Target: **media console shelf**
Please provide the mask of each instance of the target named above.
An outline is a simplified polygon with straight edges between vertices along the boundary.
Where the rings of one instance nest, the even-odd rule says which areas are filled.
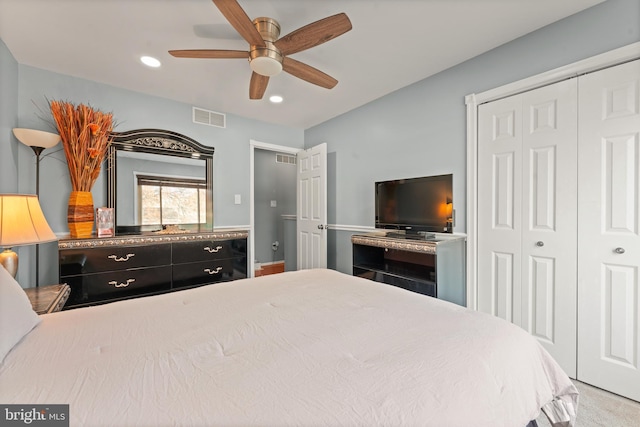
[[[465,237],[446,234],[436,234],[434,238],[425,239],[403,238],[395,234],[391,238],[388,232],[375,232],[351,237],[353,248],[353,275],[384,283],[452,302],[464,306],[466,305],[465,266]]]

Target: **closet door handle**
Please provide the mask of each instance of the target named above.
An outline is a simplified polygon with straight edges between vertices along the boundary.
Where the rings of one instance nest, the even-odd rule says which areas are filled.
[[[536,244],[536,246],[541,247],[545,246],[544,245],[544,242],[542,241],[537,241]]]
[[[617,254],[623,254],[625,253],[625,249],[621,247],[618,247],[614,249],[614,252]]]

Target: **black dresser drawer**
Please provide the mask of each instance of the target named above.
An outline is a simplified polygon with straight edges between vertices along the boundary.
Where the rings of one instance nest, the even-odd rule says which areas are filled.
[[[187,242],[173,243],[173,253],[172,260],[174,264],[202,261],[224,259],[232,257],[239,252],[239,247],[245,239],[233,239],[231,240],[222,240]]]
[[[161,267],[143,268],[73,276],[64,277],[65,282],[71,287],[71,293],[66,307],[75,305],[123,298],[171,290],[171,265]]]
[[[64,309],[73,308],[162,293],[225,281],[247,278],[247,236],[245,232],[225,232],[221,233],[205,233],[198,236],[168,235],[156,236],[152,234],[136,236],[90,239],[85,241],[63,240],[59,243],[59,283],[67,283],[72,290]]]
[[[187,287],[217,282],[234,280],[242,278],[246,278],[246,257],[240,257],[236,258],[230,258],[219,260],[190,263],[185,263],[173,266],[173,288]]]
[[[171,264],[171,244],[112,247],[66,249],[59,252],[60,276],[65,276],[100,272],[154,266],[167,265]]]

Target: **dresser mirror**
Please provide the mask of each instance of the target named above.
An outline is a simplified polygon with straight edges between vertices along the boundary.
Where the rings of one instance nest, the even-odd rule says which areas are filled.
[[[190,138],[174,132],[156,129],[142,129],[123,132],[113,132],[113,141],[109,148],[109,154],[107,158],[108,184],[107,192],[108,206],[114,208],[115,214],[114,218],[116,235],[150,233],[202,232],[213,231],[213,158],[214,148],[205,146]]]

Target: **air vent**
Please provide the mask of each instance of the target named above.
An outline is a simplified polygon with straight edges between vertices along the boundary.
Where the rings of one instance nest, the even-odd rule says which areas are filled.
[[[283,154],[276,154],[276,162],[279,163],[291,164],[295,165],[296,163],[296,156],[292,156]]]
[[[225,114],[220,113],[199,108],[193,106],[193,122],[196,123],[212,126],[224,128],[226,127],[226,118]]]

